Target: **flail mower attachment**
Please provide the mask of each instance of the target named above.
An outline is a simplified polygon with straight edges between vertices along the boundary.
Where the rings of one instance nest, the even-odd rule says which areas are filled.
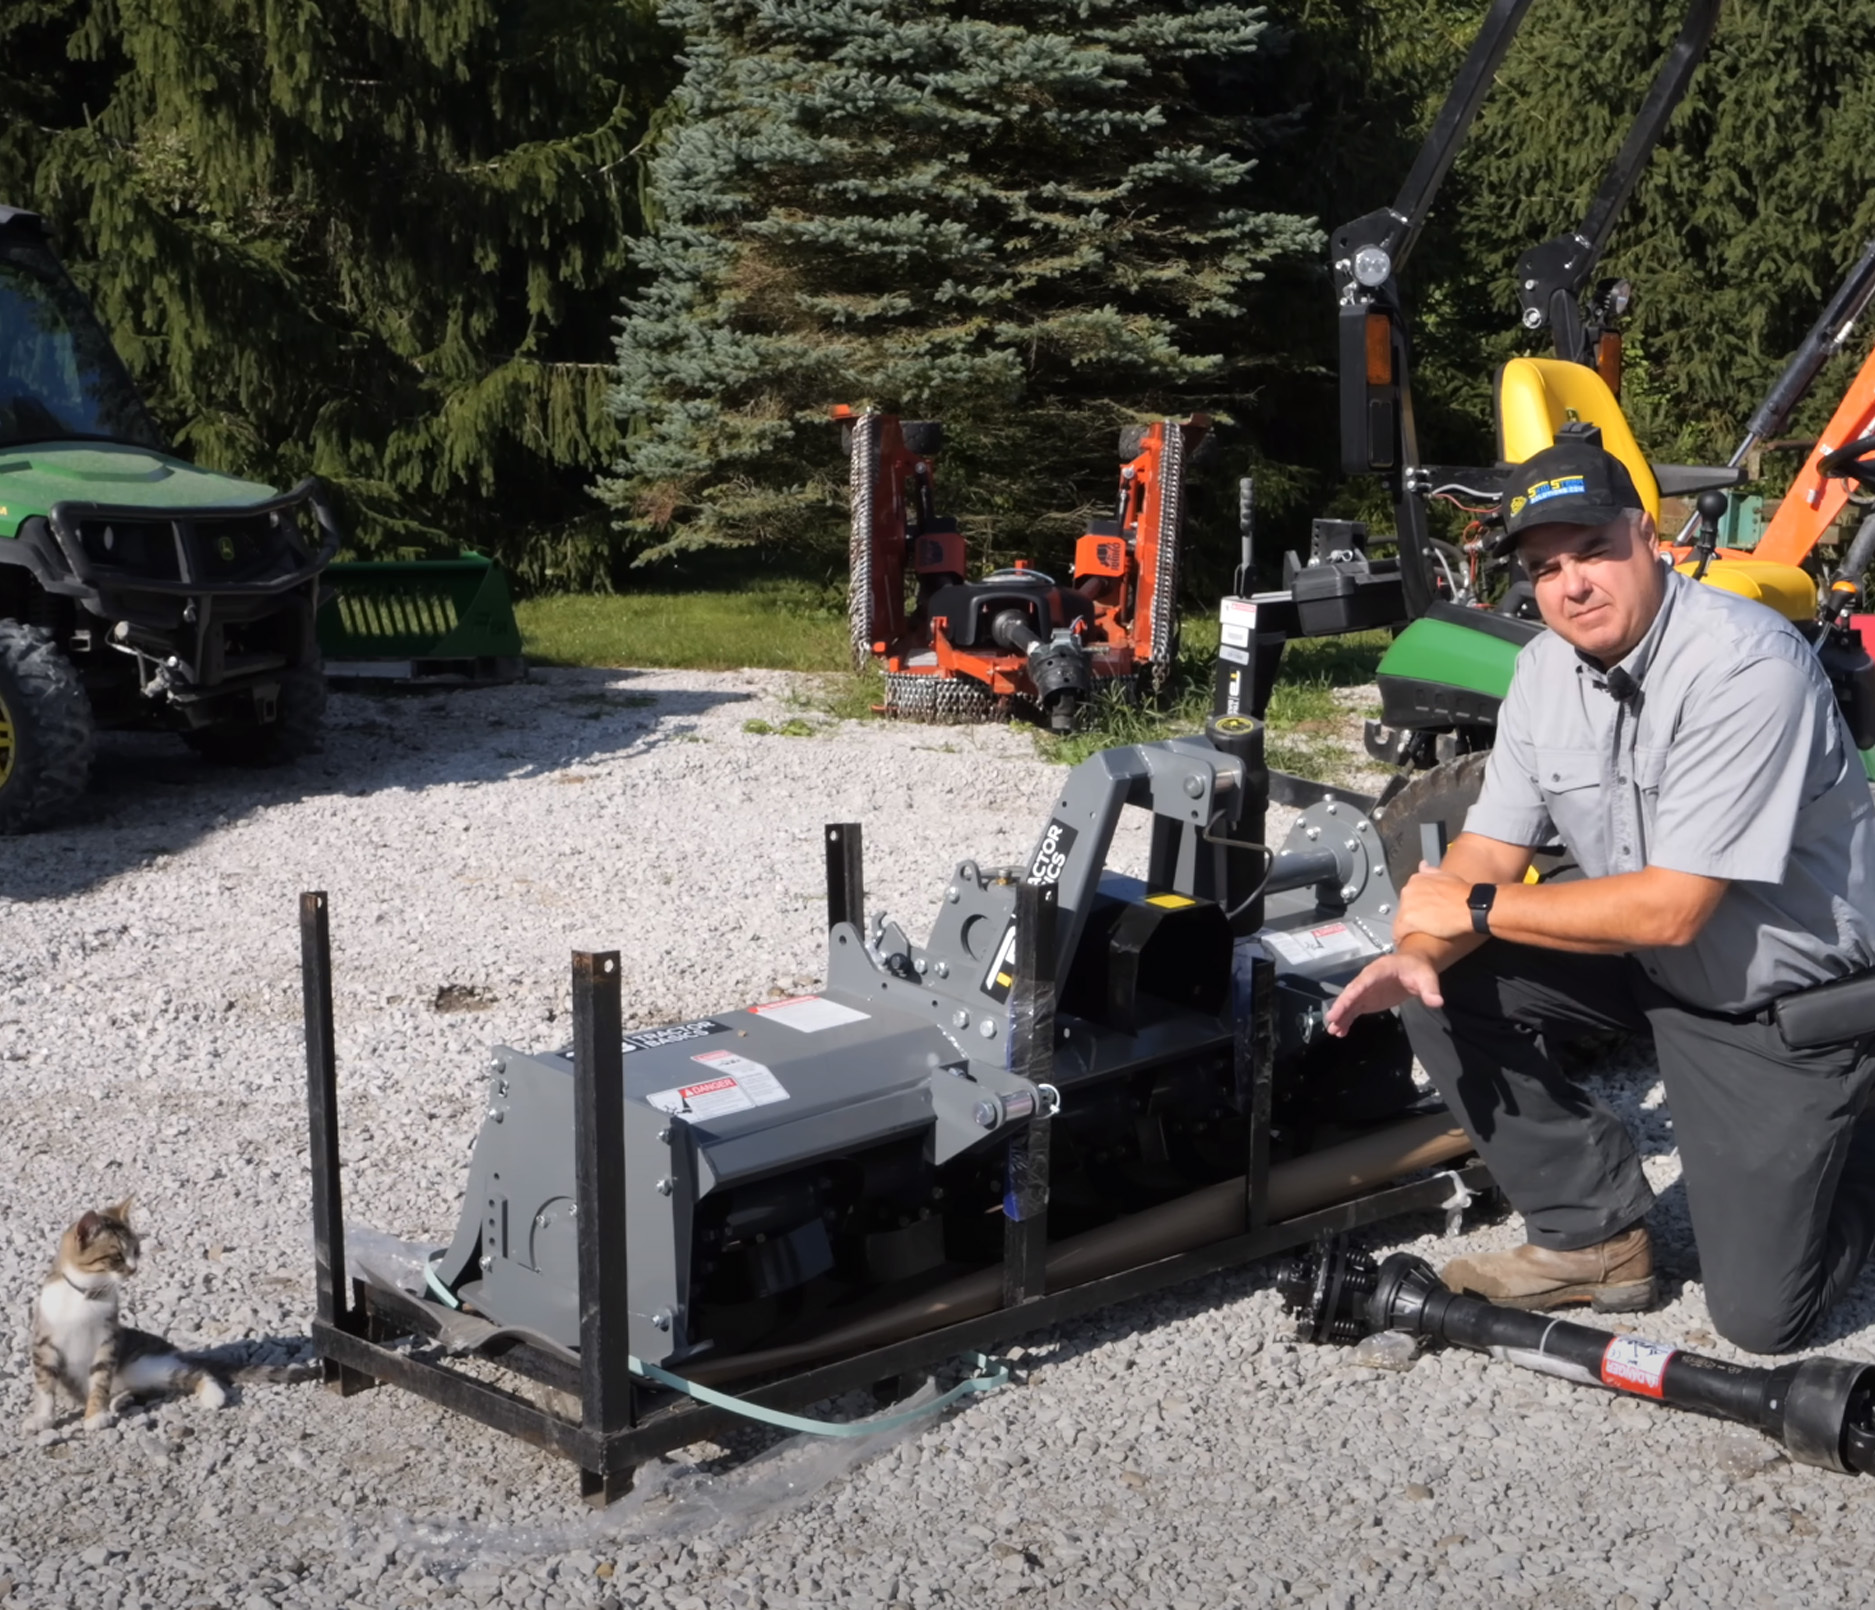
[[[1093,521],[1077,544],[1070,583],[1063,585],[1024,560],[971,582],[958,522],[935,511],[934,465],[943,441],[937,422],[900,420],[894,415],[835,410],[851,432],[850,634],[856,670],[884,659],[887,714],[944,721],[996,719],[1021,710],[1044,718],[1058,731],[1069,731],[1096,696],[1109,689],[1130,700],[1162,691],[1177,657],[1177,601],[1186,460],[1208,433],[1208,419],[1166,420],[1122,432],[1118,490],[1112,518]]]
[[[1875,1364],[1821,1357],[1757,1369],[1686,1352],[1666,1344],[1511,1308],[1446,1289],[1429,1263],[1411,1254],[1395,1253],[1380,1263],[1349,1248],[1336,1236],[1285,1259],[1277,1279],[1301,1341],[1350,1343],[1387,1330],[1484,1351],[1501,1360],[1582,1384],[1603,1387],[1756,1428],[1779,1442],[1796,1462],[1847,1472],[1875,1473]]]

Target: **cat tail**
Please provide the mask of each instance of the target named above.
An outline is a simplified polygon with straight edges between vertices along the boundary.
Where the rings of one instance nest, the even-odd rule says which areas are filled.
[[[233,1362],[226,1355],[226,1351],[180,1355],[192,1367],[215,1378],[224,1386],[231,1384],[264,1384],[291,1385],[319,1379],[323,1372],[319,1362],[301,1362],[285,1365]]]

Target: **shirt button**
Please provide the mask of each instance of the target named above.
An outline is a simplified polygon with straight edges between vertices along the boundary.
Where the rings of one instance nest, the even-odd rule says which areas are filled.
[[[1560,772],[1552,772],[1552,782],[1560,781]]]
[[[1628,782],[1628,778],[1626,774],[1618,774],[1617,779],[1619,783],[1624,785]]]
[[[1627,844],[1620,845],[1620,853],[1624,856],[1630,855],[1630,848]]]

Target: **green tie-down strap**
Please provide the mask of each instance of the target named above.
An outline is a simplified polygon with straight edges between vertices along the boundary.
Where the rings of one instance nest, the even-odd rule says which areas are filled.
[[[629,1360],[630,1371],[652,1382],[683,1393],[703,1403],[792,1432],[835,1437],[863,1437],[892,1430],[943,1409],[967,1395],[993,1391],[1009,1382],[1009,1365],[977,1352],[963,1355],[978,1372],[926,1404],[904,1412],[852,1422],[821,1421],[761,1406],[691,1381],[634,1357]]]

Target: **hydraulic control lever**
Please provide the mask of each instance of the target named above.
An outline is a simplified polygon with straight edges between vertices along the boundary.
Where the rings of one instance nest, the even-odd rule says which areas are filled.
[[[1301,1341],[1353,1343],[1370,1334],[1392,1330],[1475,1349],[1523,1367],[1754,1427],[1781,1443],[1794,1461],[1844,1472],[1875,1473],[1875,1364],[1815,1357],[1767,1368],[1740,1365],[1683,1351],[1664,1343],[1616,1334],[1544,1314],[1521,1311],[1447,1289],[1426,1260],[1398,1252],[1378,1264],[1331,1236],[1284,1260],[1276,1279]]]

